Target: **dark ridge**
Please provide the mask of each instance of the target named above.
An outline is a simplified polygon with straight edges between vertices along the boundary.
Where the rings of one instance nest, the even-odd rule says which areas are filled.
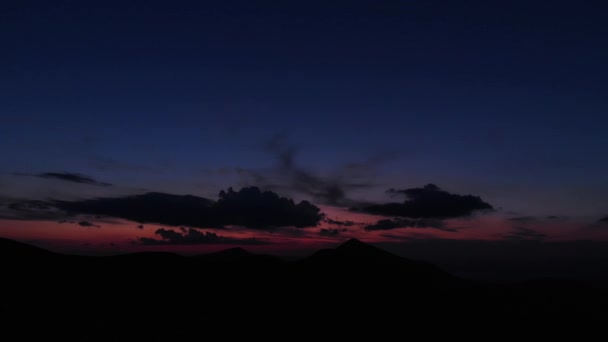
[[[201,325],[214,326],[229,323],[232,328],[248,324],[258,329],[271,323],[297,331],[313,317],[319,333],[334,328],[342,334],[345,326],[365,327],[373,331],[390,331],[392,336],[403,332],[404,323],[410,329],[421,323],[443,324],[458,323],[462,326],[475,322],[499,324],[502,329],[506,323],[544,321],[552,325],[559,320],[570,323],[575,320],[603,323],[608,300],[606,287],[597,288],[576,282],[565,282],[553,279],[544,279],[534,282],[511,284],[472,283],[456,278],[430,263],[403,258],[357,240],[350,240],[332,249],[324,249],[302,260],[284,261],[272,256],[255,254],[238,247],[205,255],[186,257],[170,253],[146,252],[107,257],[89,257],[57,254],[11,240],[0,239],[0,252],[3,258],[2,284],[5,295],[0,299],[5,326],[25,322],[30,326],[51,322],[63,334],[73,332],[76,340],[109,340],[130,328],[140,340],[165,340],[175,340],[175,331],[200,337]],[[75,331],[64,330],[67,321]]]
[[[400,262],[404,259],[396,255],[387,252],[374,246],[364,243],[357,239],[353,238],[333,249],[323,249],[316,252],[307,259],[314,260],[318,259],[329,260],[333,258],[339,258],[345,261],[365,261],[373,263],[379,262],[380,263],[385,263],[390,261],[395,262]]]
[[[411,286],[455,286],[460,280],[432,264],[421,261],[406,259],[355,239],[350,239],[336,248],[320,250],[309,257],[299,261],[297,265],[300,270],[307,273],[323,273],[323,277],[346,279],[359,281],[371,276],[382,282],[382,286],[397,284]],[[370,282],[370,286],[377,285]]]
[[[357,249],[376,248],[374,247],[366,244],[355,238],[351,238],[335,249]]]
[[[384,260],[380,258],[403,259],[396,255],[392,254],[374,246],[364,243],[358,239],[352,238],[336,248],[335,247],[335,251],[343,255],[351,257],[364,258],[369,257],[374,258],[380,260]]]
[[[141,252],[122,254],[116,255],[110,257],[116,259],[183,259],[184,257],[178,254],[169,252],[145,251]]]
[[[9,239],[4,238],[0,238],[0,257],[18,258],[43,257],[58,256],[59,254],[28,244]]]
[[[241,265],[249,267],[256,266],[263,267],[276,265],[283,262],[283,259],[276,256],[261,254],[255,254],[239,247],[235,247],[212,253],[193,256],[191,259],[193,260],[210,263],[229,263],[235,266]]]
[[[200,257],[216,258],[220,259],[223,258],[228,258],[228,259],[244,257],[250,256],[253,254],[243,248],[239,247],[234,247],[236,248],[231,248],[212,253],[197,256]]]

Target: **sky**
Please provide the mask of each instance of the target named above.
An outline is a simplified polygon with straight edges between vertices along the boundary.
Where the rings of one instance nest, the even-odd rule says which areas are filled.
[[[354,237],[403,251],[408,244],[424,241],[558,242],[571,241],[608,241],[608,136],[605,132],[608,108],[608,7],[593,1],[276,1],[21,1],[0,3],[0,156],[0,235],[60,251],[109,254],[153,249],[195,254],[239,245],[263,253],[300,254]]]

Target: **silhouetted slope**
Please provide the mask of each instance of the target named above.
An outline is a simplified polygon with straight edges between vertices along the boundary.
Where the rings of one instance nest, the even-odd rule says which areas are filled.
[[[351,239],[334,249],[327,249],[318,251],[311,256],[296,263],[296,269],[312,273],[324,273],[324,277],[338,278],[342,280],[346,279],[350,281],[354,278],[365,278],[371,276],[375,277],[375,280],[391,281],[393,286],[450,286],[456,284],[457,279],[446,272],[431,264],[421,261],[406,259],[393,254],[355,239]],[[369,282],[370,288],[375,282]]]
[[[237,260],[248,257],[253,255],[253,254],[244,249],[239,247],[234,247],[236,248],[231,248],[216,252],[207,254],[199,255],[196,257],[203,258],[212,259],[224,261],[225,260]]]
[[[44,249],[20,242],[13,240],[4,238],[0,238],[0,258],[10,258],[16,261],[20,258],[41,258],[57,256],[58,254]]]
[[[58,329],[56,335],[40,329],[45,338],[60,336],[62,340],[111,340],[129,330],[136,334],[135,340],[177,340],[180,336],[200,337],[208,327],[223,327],[222,334],[245,332],[241,327],[248,326],[247,334],[272,334],[270,326],[293,331],[305,330],[317,335],[331,331],[358,336],[360,329],[397,333],[416,328],[418,323],[442,324],[459,322],[463,324],[496,324],[514,329],[524,322],[548,322],[581,320],[603,322],[608,304],[605,288],[595,288],[583,284],[546,279],[542,281],[505,285],[466,282],[452,276],[431,264],[403,258],[357,240],[351,240],[333,249],[322,250],[302,260],[288,262],[272,256],[256,255],[240,248],[191,257],[185,257],[170,253],[139,253],[109,257],[92,257],[61,255],[2,238],[0,244],[3,263],[17,266],[2,268],[3,295],[1,299],[0,316],[7,317],[4,326],[26,323],[28,327],[49,324]],[[21,333],[37,332],[26,328]]]

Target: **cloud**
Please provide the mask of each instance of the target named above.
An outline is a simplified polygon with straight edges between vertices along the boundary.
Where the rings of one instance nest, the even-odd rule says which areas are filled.
[[[235,192],[232,188],[220,192],[218,201],[190,195],[174,195],[162,193],[149,193],[122,197],[93,199],[77,201],[54,201],[53,206],[71,213],[101,215],[126,219],[141,223],[154,223],[175,226],[186,226],[200,228],[223,228],[230,225],[246,227],[256,229],[271,229],[281,227],[294,226],[298,228],[315,227],[324,217],[319,208],[305,200],[297,204],[291,199],[280,197],[274,192],[266,191],[262,192],[258,187],[248,187]]]
[[[103,182],[100,182],[88,176],[82,174],[65,172],[45,172],[47,173],[33,174],[17,174],[15,175],[30,176],[49,179],[55,179],[68,182],[85,184],[101,186],[111,186],[111,184]]]
[[[351,164],[331,176],[321,175],[301,167],[296,164],[294,160],[297,151],[296,147],[287,143],[283,135],[277,134],[265,144],[266,149],[276,157],[278,161],[278,174],[286,183],[285,187],[294,191],[311,196],[319,203],[333,205],[351,202],[346,198],[346,193],[350,190],[367,188],[374,185],[359,174],[362,168],[359,164]]]
[[[27,201],[17,202],[9,204],[8,208],[12,210],[20,211],[37,210],[48,210],[52,208],[52,207],[48,202],[37,200],[29,200]]]
[[[561,221],[569,219],[565,216],[551,215],[547,215],[549,216],[541,216],[543,217],[535,216],[526,216],[512,217],[507,220],[515,222],[522,224],[533,223],[544,221],[554,221],[559,220]]]
[[[450,218],[470,216],[474,211],[481,210],[493,210],[492,206],[476,196],[452,194],[446,191],[442,190],[434,184],[429,184],[421,188],[413,188],[401,190],[391,189],[386,192],[393,195],[405,195],[406,201],[399,203],[392,203],[369,205],[358,208],[351,208],[351,210],[364,212],[377,215],[408,217],[413,218]]]
[[[347,220],[345,221],[334,220],[329,218],[326,218],[325,221],[326,222],[333,225],[346,226],[352,226],[356,224],[355,222]]]
[[[369,225],[363,228],[366,231],[391,230],[401,228],[433,228],[451,232],[457,232],[457,230],[445,227],[442,221],[433,219],[405,219],[398,218],[394,219],[383,219],[372,225]]]
[[[210,244],[227,244],[250,245],[257,245],[270,244],[270,242],[252,238],[241,239],[228,237],[219,235],[212,232],[202,232],[191,228],[182,230],[181,234],[179,231],[161,228],[156,230],[155,234],[161,236],[158,239],[142,237],[137,239],[144,245],[187,245]]]
[[[608,223],[608,216],[604,217],[598,220],[598,223]]]
[[[266,176],[261,173],[256,171],[238,167],[229,170],[225,168],[219,170],[219,172],[224,173],[228,171],[234,172],[239,176],[243,178],[247,179],[257,185],[262,184],[267,184],[269,180],[268,180]]]
[[[348,231],[345,229],[329,229],[323,228],[319,230],[319,235],[323,236],[334,237],[339,235],[341,231],[342,232]]]
[[[137,225],[136,228],[141,230],[144,229],[144,225]]]
[[[219,195],[219,199],[216,204],[216,212],[226,225],[234,225],[260,229],[276,227],[294,226],[298,228],[302,228],[316,226],[324,217],[319,208],[307,201],[302,201],[297,204],[291,199],[280,197],[275,193],[270,191],[261,191],[256,187],[248,187],[236,192],[229,188],[227,192],[221,191]]]
[[[510,221],[512,221],[522,223],[528,223],[535,222],[539,221],[539,218],[534,216],[522,216],[520,217],[514,217],[507,219]]]
[[[99,215],[122,218],[142,223],[149,222],[172,225],[178,225],[182,224],[196,226],[189,223],[200,223],[206,215],[213,201],[195,196],[187,196],[173,195],[161,193],[147,193],[142,195],[136,195],[121,197],[101,198],[76,201],[53,201],[53,205],[62,210],[75,214],[86,214]]]
[[[98,225],[96,225],[88,221],[79,221],[78,224],[79,225],[83,227],[93,227],[100,228],[100,226]]]
[[[71,216],[62,211],[57,209],[51,202],[36,200],[21,200],[21,201],[9,203],[5,206],[0,206],[0,218],[4,219],[25,220],[41,220],[64,221]]]
[[[503,236],[504,238],[509,240],[524,241],[537,241],[542,240],[546,238],[546,234],[535,231],[535,230],[523,227],[516,227],[508,234]]]

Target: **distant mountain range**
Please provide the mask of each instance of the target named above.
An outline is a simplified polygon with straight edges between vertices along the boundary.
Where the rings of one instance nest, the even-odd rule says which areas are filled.
[[[68,337],[87,340],[106,340],[122,329],[139,331],[147,339],[173,340],[176,329],[188,336],[197,335],[199,330],[232,322],[235,328],[243,324],[260,328],[267,325],[298,330],[307,325],[313,332],[323,326],[333,331],[346,322],[349,326],[398,331],[403,325],[418,322],[470,322],[503,323],[565,320],[601,321],[606,317],[607,289],[583,283],[552,279],[513,284],[496,284],[476,282],[456,277],[427,262],[403,258],[355,239],[350,240],[332,249],[325,249],[298,260],[285,260],[278,257],[251,253],[241,248],[233,248],[215,253],[186,257],[171,253],[149,252],[100,257],[59,254],[8,239],[0,239],[0,262],[2,266],[3,314],[15,323],[25,322],[29,324],[50,323],[57,328],[69,322]]]

